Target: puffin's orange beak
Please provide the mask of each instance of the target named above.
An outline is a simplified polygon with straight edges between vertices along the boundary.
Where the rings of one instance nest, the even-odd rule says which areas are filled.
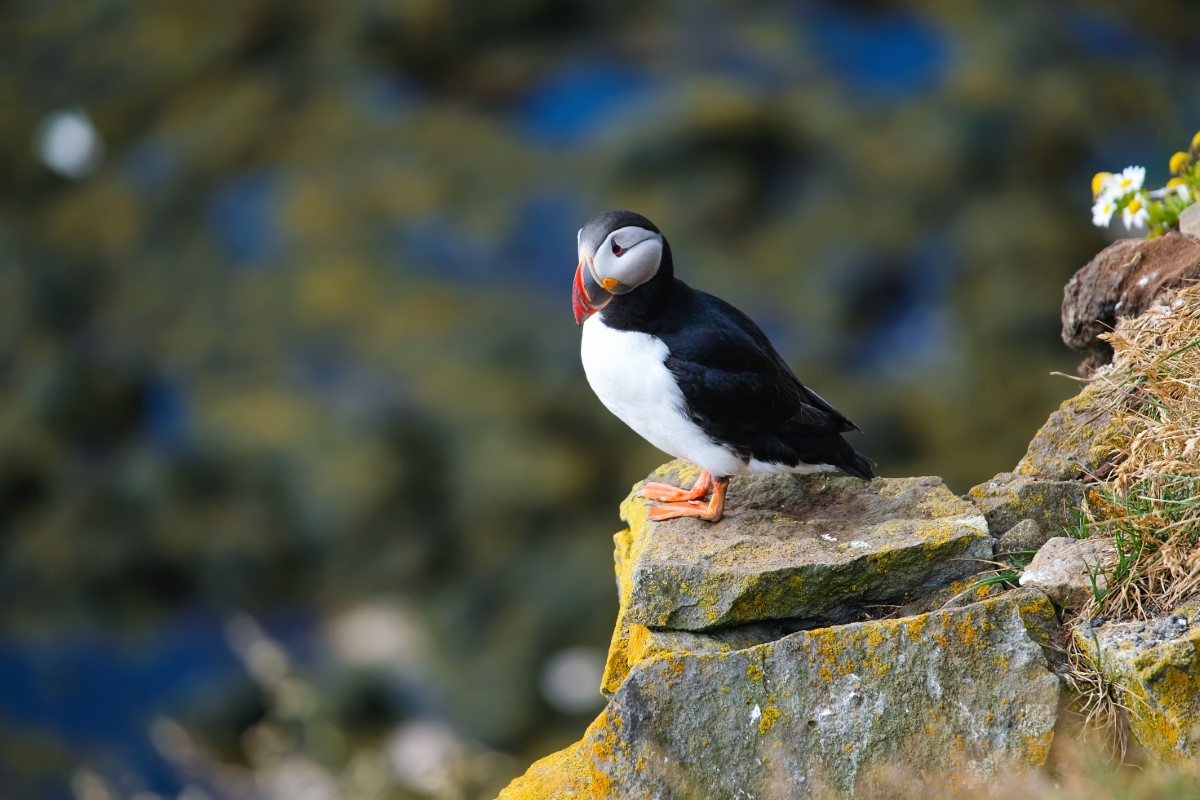
[[[573,311],[577,325],[583,325],[586,319],[602,309],[612,297],[611,293],[595,281],[590,270],[585,268],[585,261],[581,259],[578,265],[573,284],[572,301]]]
[[[574,277],[572,297],[573,312],[577,325],[581,326],[586,319],[592,312],[588,310],[587,303],[588,298],[583,286],[583,272],[584,262],[581,258]]]

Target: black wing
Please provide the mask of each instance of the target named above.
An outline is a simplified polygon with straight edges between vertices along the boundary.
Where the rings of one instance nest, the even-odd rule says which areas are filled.
[[[729,304],[707,293],[696,291],[677,281],[677,291],[656,335],[666,343],[670,353],[666,362],[688,401],[692,415],[708,429],[719,428],[729,432],[822,435],[857,430],[857,426],[817,394],[801,384],[754,321]]]

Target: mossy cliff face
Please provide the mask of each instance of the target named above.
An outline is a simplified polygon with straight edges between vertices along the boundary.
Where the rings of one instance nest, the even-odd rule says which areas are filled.
[[[1039,566],[1064,544],[1085,549],[1104,543],[1060,538],[1075,531],[1080,508],[1096,496],[1090,485],[1129,452],[1131,432],[1118,412],[1124,392],[1097,381],[1063,404],[1036,434],[1018,465],[956,499],[937,478],[862,481],[846,478],[775,476],[734,480],[726,519],[713,526],[690,519],[653,524],[635,490],[621,508],[629,527],[614,538],[620,608],[602,687],[610,702],[578,743],[537,763],[501,796],[507,798],[761,798],[851,795],[879,769],[899,768],[904,774],[936,773],[942,783],[975,779],[1045,762],[1053,736],[1063,683],[1054,674],[1073,668],[1048,590],[1069,608],[1081,605],[1073,587],[1090,595],[1098,554],[1089,550],[1067,582],[1035,584]],[[1151,755],[1168,762],[1200,758],[1200,600],[1148,622],[1077,624],[1071,636],[1129,709],[1129,730]],[[992,555],[996,536],[1005,552],[1043,550],[1026,571],[1031,587],[1010,591],[978,586],[970,577]],[[650,477],[686,486],[696,478],[696,469],[675,461]]]
[[[1048,599],[1030,591],[989,594],[962,580],[990,556],[992,542],[982,515],[970,502],[954,497],[938,479],[877,480],[870,484],[842,478],[775,476],[734,481],[727,517],[715,526],[684,520],[652,524],[636,491],[621,508],[630,528],[616,536],[617,575],[621,605],[603,685],[610,702],[579,743],[542,760],[507,788],[501,798],[804,797],[820,786],[847,792],[876,768],[898,765],[911,770],[977,776],[1044,761],[1052,738],[1061,687],[1042,651],[1057,623]],[[650,477],[686,483],[695,477],[678,461]],[[916,601],[939,590],[961,595],[954,609]],[[913,614],[871,619],[902,605]]]

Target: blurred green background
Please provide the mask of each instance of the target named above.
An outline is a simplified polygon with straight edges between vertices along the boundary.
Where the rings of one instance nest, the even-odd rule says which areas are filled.
[[[1200,121],[1200,12],[1194,2],[716,2],[211,0],[205,3],[20,0],[0,6],[0,788],[3,798],[487,798],[531,760],[574,739],[598,709],[597,674],[615,611],[610,541],[627,488],[664,459],[605,412],[583,381],[569,301],[577,228],[595,211],[624,206],[653,218],[670,238],[680,276],[737,304],[759,321],[800,375],[865,429],[855,444],[878,460],[882,475],[941,474],[959,491],[1014,465],[1034,430],[1075,385],[1049,374],[1077,361],[1058,341],[1060,289],[1110,235],[1090,227],[1090,174],[1144,163],[1155,186]]]

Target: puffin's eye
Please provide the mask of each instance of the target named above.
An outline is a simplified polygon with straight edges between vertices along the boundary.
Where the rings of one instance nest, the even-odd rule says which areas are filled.
[[[621,247],[614,239],[612,245],[612,251],[614,255],[619,256],[624,252],[625,252],[626,248]]]

